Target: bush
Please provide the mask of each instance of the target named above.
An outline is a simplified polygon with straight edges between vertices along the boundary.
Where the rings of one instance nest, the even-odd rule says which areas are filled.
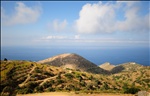
[[[86,86],[87,90],[94,90],[93,85],[94,84],[89,83],[91,84],[89,84]]]
[[[43,85],[43,87],[44,89],[52,86],[53,85],[49,82],[45,82]]]
[[[14,89],[12,87],[8,86],[6,86],[3,90],[3,92],[10,92]]]
[[[85,87],[86,85],[87,84],[83,81],[79,82],[80,85],[81,86]]]
[[[67,79],[72,79],[74,77],[71,73],[67,73],[66,75],[65,73],[65,77],[69,78]]]
[[[110,89],[109,88],[108,84],[105,82],[104,83],[103,88],[106,90]]]
[[[32,89],[32,90],[39,85],[35,82],[30,82],[25,86],[28,88]]]
[[[17,93],[22,94],[34,93],[33,92],[33,90],[29,88],[25,88],[23,89],[19,89]]]
[[[57,83],[57,85],[64,83],[64,81],[60,79],[58,79],[56,83]]]
[[[35,71],[37,73],[42,73],[42,71],[40,69],[36,68]]]
[[[56,90],[54,88],[50,87],[46,90],[49,92],[54,92]]]
[[[76,79],[77,77],[80,83],[83,79],[82,76],[78,75],[77,74]]]
[[[54,76],[55,75],[51,72],[44,72],[44,75],[50,76]]]
[[[61,79],[61,74],[60,72],[56,78],[57,79]]]
[[[68,85],[66,88],[66,90],[71,91],[71,90],[75,90],[75,89],[74,85]]]
[[[138,92],[139,90],[140,92],[140,89],[133,87],[129,88],[126,88],[124,91],[124,93],[130,94],[134,94]]]
[[[92,75],[89,77],[89,80],[93,80],[94,79]]]
[[[102,84],[99,80],[95,80],[94,84],[95,86],[102,85]]]
[[[15,95],[16,93],[14,90],[15,88],[11,86],[6,86],[1,93],[1,95],[0,96],[17,96]]]
[[[35,92],[43,92],[43,87],[42,86],[38,86],[35,88]]]

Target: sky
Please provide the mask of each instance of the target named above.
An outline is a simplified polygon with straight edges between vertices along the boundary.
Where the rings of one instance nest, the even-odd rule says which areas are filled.
[[[15,46],[38,47],[48,47],[71,48],[99,48],[104,47],[108,48],[119,47],[149,47],[150,25],[150,8],[149,1],[1,1],[1,46]]]

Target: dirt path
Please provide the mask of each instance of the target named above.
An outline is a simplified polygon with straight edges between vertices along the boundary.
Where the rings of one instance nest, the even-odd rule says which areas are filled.
[[[40,87],[42,85],[49,80],[56,78],[58,75],[52,77],[50,77],[43,80],[44,81],[40,83]]]
[[[44,92],[46,93],[41,93],[29,94],[23,95],[19,94],[16,96],[133,96],[135,95],[127,94],[113,94],[109,93],[111,94],[107,93],[93,94],[88,94],[82,93],[76,94],[73,92]]]
[[[28,74],[28,75],[25,81],[20,84],[19,83],[19,87],[20,87],[24,86],[27,81],[31,78],[30,73],[32,73],[35,69],[37,66],[35,65]]]

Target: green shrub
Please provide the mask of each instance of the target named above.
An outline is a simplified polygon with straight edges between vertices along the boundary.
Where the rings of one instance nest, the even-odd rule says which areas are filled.
[[[43,85],[43,87],[44,89],[52,86],[51,82],[45,82]]]
[[[89,77],[89,80],[93,80],[94,79],[92,75]]]
[[[55,75],[51,72],[44,72],[44,75],[50,76],[54,76]]]
[[[57,78],[56,84],[58,85],[64,83],[64,80],[58,79]]]
[[[79,73],[77,76],[76,74],[76,79],[77,77],[80,83],[83,79],[81,75],[80,77]]]
[[[89,83],[91,84],[87,84],[86,89],[89,90],[94,90],[93,85],[94,84]]]
[[[49,83],[53,85],[54,84],[54,80],[50,80]]]
[[[86,82],[85,81],[81,81],[80,83],[79,81],[79,85],[83,87],[84,87],[86,86]]]
[[[35,88],[35,92],[43,92],[43,87],[42,86],[38,86]]]
[[[6,86],[3,90],[3,92],[10,92],[14,89],[12,87],[8,86]]]
[[[95,86],[102,85],[102,84],[99,80],[95,80],[94,84]]]
[[[37,73],[42,73],[42,71],[38,68],[36,68],[35,71]]]
[[[33,90],[34,88],[38,86],[39,85],[35,82],[30,82],[25,86],[28,88]]]
[[[134,94],[138,92],[139,91],[141,90],[138,88],[132,87],[130,88],[126,88],[124,91],[124,93],[130,94]]]
[[[68,85],[66,88],[66,90],[71,91],[71,90],[75,90],[75,86],[73,85]]]
[[[74,77],[71,73],[67,73],[66,75],[65,73],[65,77],[69,78],[67,79],[72,79]]]
[[[54,88],[50,87],[46,90],[49,92],[54,92],[56,90]]]
[[[61,74],[60,72],[56,78],[57,79],[61,79]]]
[[[19,89],[17,93],[20,94],[24,94],[33,93],[33,90],[29,88],[22,88],[24,89]]]
[[[105,81],[103,87],[106,91],[107,90],[110,89],[107,83]]]

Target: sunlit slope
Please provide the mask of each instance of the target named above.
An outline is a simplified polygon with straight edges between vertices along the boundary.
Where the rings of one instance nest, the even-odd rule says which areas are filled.
[[[52,66],[48,64],[42,64],[34,62],[24,61],[1,61],[1,90],[0,90],[2,95],[16,94],[20,94],[35,93],[39,92],[68,91],[86,92],[87,93],[91,92],[102,93],[106,92],[113,93],[128,93],[130,88],[135,88],[131,90],[138,90],[136,91],[142,90],[146,90],[146,91],[150,90],[150,68],[149,66],[145,67],[144,67],[139,70],[130,71],[130,70],[126,71],[122,71],[122,72],[110,75],[99,74],[95,74],[78,70],[67,68],[58,67]]]

